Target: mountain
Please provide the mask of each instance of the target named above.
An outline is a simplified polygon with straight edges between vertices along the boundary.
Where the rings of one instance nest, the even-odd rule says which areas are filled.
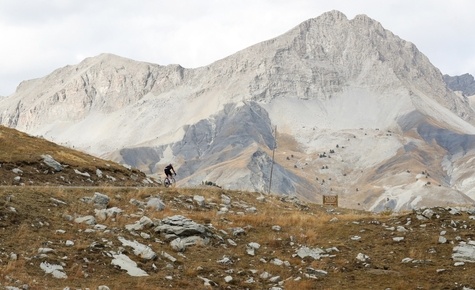
[[[470,74],[463,74],[465,75],[455,76],[444,75],[444,80],[449,88],[454,91],[459,91],[463,93],[463,94],[467,96],[471,96],[475,95],[475,82],[474,77]]]
[[[204,67],[189,69],[176,65],[162,66],[105,54],[86,59],[79,64],[58,69],[46,77],[21,83],[15,93],[0,101],[0,123],[61,144],[78,148],[94,155],[124,163],[150,174],[160,175],[165,164],[172,162],[178,170],[178,186],[193,186],[210,181],[224,188],[294,195],[306,200],[321,202],[322,195],[337,194],[342,206],[380,211],[387,209],[402,210],[425,206],[460,204],[472,204],[475,193],[473,186],[475,115],[469,99],[454,92],[448,88],[440,71],[411,43],[401,39],[367,16],[359,15],[350,20],[341,12],[332,11],[304,22],[280,36],[257,44]]]

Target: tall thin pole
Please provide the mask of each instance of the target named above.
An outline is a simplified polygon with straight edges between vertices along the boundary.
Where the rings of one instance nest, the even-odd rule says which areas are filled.
[[[274,160],[276,145],[276,140],[277,126],[275,126],[274,135],[274,143],[272,155],[272,160],[270,174],[269,186],[268,190],[268,194],[270,194],[272,184],[272,180],[273,170]]]

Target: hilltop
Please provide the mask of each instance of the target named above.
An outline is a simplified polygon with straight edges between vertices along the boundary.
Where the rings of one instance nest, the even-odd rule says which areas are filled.
[[[48,185],[53,186],[153,186],[156,182],[137,169],[127,168],[115,162],[101,159],[74,149],[61,146],[41,138],[35,137],[11,128],[0,126],[0,186],[11,185],[42,186]]]

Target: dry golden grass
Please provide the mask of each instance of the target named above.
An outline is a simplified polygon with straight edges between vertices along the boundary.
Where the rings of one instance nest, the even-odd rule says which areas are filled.
[[[438,244],[437,240],[443,221],[432,221],[425,227],[410,213],[387,216],[336,208],[332,213],[320,205],[308,204],[308,209],[302,211],[299,207],[272,196],[266,196],[266,202],[256,202],[257,194],[209,188],[190,189],[172,188],[95,188],[91,189],[18,187],[13,189],[0,189],[0,200],[5,200],[8,195],[12,199],[7,203],[0,204],[0,245],[0,283],[7,283],[6,276],[29,283],[30,289],[62,289],[66,286],[95,289],[98,285],[107,285],[112,289],[204,289],[203,282],[198,276],[206,277],[219,284],[218,289],[269,289],[273,284],[260,278],[260,274],[265,271],[284,280],[283,285],[285,289],[367,289],[369,284],[375,289],[416,289],[453,289],[453,281],[473,285],[475,278],[468,274],[474,269],[472,265],[465,265],[466,270],[452,270],[453,264],[451,257],[452,246]],[[153,228],[142,230],[153,237],[147,240],[124,230],[125,225],[135,223],[142,215],[156,220],[178,214],[182,215],[201,224],[212,224],[224,239],[224,243],[214,240],[208,245],[195,245],[186,250],[183,257],[174,251],[161,235],[154,233]],[[131,277],[112,266],[105,252],[114,251],[121,245],[117,236],[121,236],[149,245],[157,253],[164,251],[176,257],[178,262],[172,263],[160,256],[155,261],[141,261],[134,258],[142,269],[149,273],[149,277]],[[94,215],[94,206],[80,201],[81,197],[92,197],[95,191],[110,196],[110,207],[115,206],[125,211],[115,217],[98,222],[107,226],[109,233],[99,231],[84,233],[90,226],[69,221],[62,216]],[[39,269],[39,263],[45,259],[35,258],[39,247],[52,247],[56,251],[45,260],[55,263],[64,262],[68,280],[54,279]],[[333,256],[317,260],[294,257],[296,250],[303,245],[313,248],[338,247]],[[398,243],[391,239],[399,233],[386,230],[381,224],[394,225],[405,223],[408,216],[413,218],[412,231],[404,233],[405,241]],[[222,194],[229,196],[233,202],[256,207],[256,213],[250,213],[241,208],[231,207],[232,212],[222,215],[216,213],[220,207]],[[130,203],[131,198],[144,202],[151,196],[159,196],[167,206],[164,211],[158,211],[147,208],[140,208]],[[306,267],[327,271],[328,275],[314,279],[305,278]],[[371,267],[365,267],[354,258],[360,252],[371,256]],[[254,257],[246,254],[246,244],[257,241],[261,246]],[[194,194],[204,196],[208,206],[203,208],[192,202]],[[474,221],[467,221],[467,230],[456,233],[463,237],[472,237],[471,229]],[[407,257],[432,263],[404,264],[400,261]],[[275,258],[290,262],[290,267],[273,265],[270,261]],[[243,227],[247,234],[240,236],[231,236],[232,228]],[[216,262],[228,255],[234,262],[230,265],[221,265]],[[18,253],[18,260],[14,261],[4,258],[12,252]],[[234,280],[227,285],[224,281],[225,275],[231,275]],[[74,240],[74,247],[65,247],[65,240]],[[234,247],[225,242],[229,237],[239,245]],[[257,283],[248,284],[244,281],[252,275]],[[53,203],[51,197],[64,201],[66,205]],[[361,235],[361,241],[351,241],[350,236]],[[7,210],[13,206],[18,213],[14,216]],[[439,274],[435,271],[440,268],[447,268],[447,272]],[[90,247],[94,243],[104,246],[95,250]],[[281,226],[281,231],[271,230],[274,225]],[[58,234],[57,229],[63,229],[66,233]],[[133,257],[130,249],[126,249],[126,253]],[[256,274],[251,274],[250,269],[257,270]],[[159,268],[154,271],[152,264]],[[174,264],[171,269],[167,264]],[[220,230],[229,233],[224,235]]]
[[[111,161],[106,161],[84,153],[55,144],[41,138],[37,138],[7,127],[0,126],[1,137],[0,138],[0,162],[2,165],[0,168],[0,185],[19,185],[13,179],[18,175],[11,170],[17,168],[22,170],[21,176],[21,183],[28,185],[60,185],[65,186],[74,185],[91,186],[89,185],[139,186],[143,186],[142,180],[146,178],[145,174],[135,169],[127,169],[121,165]],[[62,172],[55,172],[49,167],[43,163],[42,155],[49,155],[64,166]],[[114,176],[115,181],[105,178],[100,178],[95,175],[97,169],[101,170],[104,175]],[[78,176],[74,171],[76,169],[82,172],[87,172],[91,175],[89,179]]]

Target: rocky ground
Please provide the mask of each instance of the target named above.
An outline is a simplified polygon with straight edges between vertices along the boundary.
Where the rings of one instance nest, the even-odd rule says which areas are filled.
[[[82,189],[63,187],[0,187],[0,289],[275,289],[475,289],[475,208],[428,208],[412,212],[395,214],[391,212],[375,214],[305,203],[290,197],[264,196],[254,193],[227,191],[212,187],[188,189],[153,187],[118,188],[104,187]]]

